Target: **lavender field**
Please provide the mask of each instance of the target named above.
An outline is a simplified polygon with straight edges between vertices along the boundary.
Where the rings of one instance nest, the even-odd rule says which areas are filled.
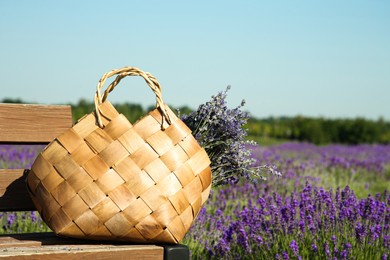
[[[390,195],[387,189],[390,187],[390,146],[374,145],[342,146],[338,145],[318,146],[301,143],[286,143],[279,145],[255,148],[253,155],[259,160],[259,164],[275,164],[282,173],[282,177],[271,176],[267,181],[256,184],[243,183],[233,184],[214,190],[206,206],[199,215],[197,221],[185,238],[184,243],[189,244],[196,259],[362,259],[388,259],[390,239]]]
[[[318,146],[302,143],[285,143],[285,144],[253,148],[253,155],[260,164],[274,165],[283,173],[283,177],[269,176],[268,180],[253,184],[242,181],[215,188],[190,231],[182,242],[190,247],[193,259],[388,259],[390,239],[390,195],[388,191],[390,184],[390,145],[370,145],[342,146],[338,145]],[[44,231],[48,230],[35,212],[7,213],[0,216],[1,233]],[[23,167],[29,167],[37,152],[28,147],[18,147],[0,146],[0,168],[13,168],[22,163]]]

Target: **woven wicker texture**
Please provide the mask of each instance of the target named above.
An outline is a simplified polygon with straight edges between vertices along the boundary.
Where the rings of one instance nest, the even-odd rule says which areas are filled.
[[[209,157],[192,135],[190,130],[165,104],[162,99],[160,86],[155,78],[150,74],[133,67],[126,67],[105,74],[99,82],[95,97],[96,110],[80,119],[75,125],[52,141],[36,159],[27,178],[27,185],[33,201],[43,219],[56,234],[69,237],[137,242],[150,242],[177,243],[182,239],[193,223],[202,206],[208,197],[211,186],[211,174]],[[125,76],[142,76],[156,95],[156,108],[133,125],[106,100],[108,95]],[[101,96],[101,90],[106,79],[117,74],[117,76]]]

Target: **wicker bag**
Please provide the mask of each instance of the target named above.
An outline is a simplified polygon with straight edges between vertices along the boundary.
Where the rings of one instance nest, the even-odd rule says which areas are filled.
[[[190,130],[169,108],[162,100],[160,84],[151,74],[132,67],[125,67],[105,73],[98,84],[95,96],[95,111],[83,117],[72,127],[52,141],[37,157],[27,178],[27,185],[34,204],[45,222],[57,235],[86,239],[123,241],[149,243],[177,243],[182,239],[193,223],[201,207],[209,196],[211,185],[211,174],[209,157],[192,135]],[[142,76],[156,95],[156,108],[133,125],[106,100],[108,95],[125,76]],[[107,88],[103,95],[101,91],[106,79],[115,75],[115,79]]]

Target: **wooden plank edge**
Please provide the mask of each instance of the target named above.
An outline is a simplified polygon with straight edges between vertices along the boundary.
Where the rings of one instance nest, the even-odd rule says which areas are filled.
[[[67,246],[59,245],[51,245],[49,246],[14,247],[11,247],[0,250],[0,259],[12,258],[13,259],[26,259],[24,258],[33,259],[78,259],[82,258],[89,259],[133,259],[156,260],[163,260],[164,256],[164,247],[153,245],[65,245]]]

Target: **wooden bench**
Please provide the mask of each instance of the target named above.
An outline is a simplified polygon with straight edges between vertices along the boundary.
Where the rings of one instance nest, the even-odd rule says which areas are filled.
[[[39,233],[17,234],[0,235],[0,258],[25,259],[78,259],[83,258],[96,259],[190,259],[190,253],[188,247],[184,245],[143,245],[84,240],[57,237],[54,233]],[[18,104],[0,104],[0,144],[19,144],[40,145],[48,143],[67,129],[72,126],[71,106]],[[0,169],[0,212],[31,211],[36,210],[26,189],[25,180],[29,169]]]

